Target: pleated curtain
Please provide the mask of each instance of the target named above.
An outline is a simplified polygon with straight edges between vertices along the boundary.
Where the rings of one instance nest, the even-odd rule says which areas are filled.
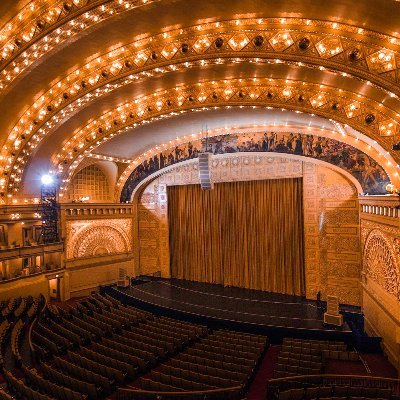
[[[180,279],[219,284],[302,296],[305,292],[304,264],[302,178],[222,183],[215,185],[212,191],[203,191],[199,185],[168,186],[168,208],[171,276]]]

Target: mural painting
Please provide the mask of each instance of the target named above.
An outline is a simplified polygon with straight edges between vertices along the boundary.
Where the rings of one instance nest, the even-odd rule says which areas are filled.
[[[373,195],[386,194],[386,186],[390,181],[384,169],[373,159],[363,152],[348,144],[329,138],[313,135],[308,135],[297,133],[271,132],[251,133],[223,135],[205,138],[183,144],[157,154],[138,165],[126,181],[121,194],[121,202],[130,202],[134,190],[141,181],[150,175],[168,166],[187,160],[197,158],[200,152],[209,152],[213,154],[219,154],[243,152],[272,152],[289,154],[308,157],[327,162],[343,169],[351,174],[360,182],[365,194]]]

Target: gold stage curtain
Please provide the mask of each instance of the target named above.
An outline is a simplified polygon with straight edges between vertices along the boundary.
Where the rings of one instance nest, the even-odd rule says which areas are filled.
[[[290,294],[301,295],[305,294],[303,230],[303,211],[302,178],[224,183],[216,184],[212,191],[203,191],[199,185],[168,186],[168,208],[171,276],[175,278]]]

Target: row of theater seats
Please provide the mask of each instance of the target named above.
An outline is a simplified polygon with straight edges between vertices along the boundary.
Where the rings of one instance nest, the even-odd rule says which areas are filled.
[[[376,399],[395,400],[399,399],[395,396],[394,397],[391,389],[367,387],[355,386],[341,386],[326,386],[302,388],[280,391],[278,399],[281,400],[300,400],[333,399],[342,400],[353,399],[361,400]]]
[[[10,397],[5,397],[5,399],[15,399],[16,396],[23,399],[36,400],[56,400],[56,398],[48,396],[34,389],[27,384],[21,379],[19,379],[15,376],[8,370],[4,370],[4,374],[7,384],[8,389],[13,394],[5,393],[5,395]]]
[[[8,393],[5,389],[0,390],[0,400],[7,400],[15,398],[10,392],[15,387],[20,387],[22,396],[27,399],[42,400],[49,400],[49,398],[39,393],[24,385],[23,381],[15,377],[5,366],[5,354],[7,349],[11,349],[11,355],[16,366],[22,365],[21,346],[26,332],[29,325],[35,318],[46,301],[43,296],[36,298],[29,296],[25,297],[14,298],[2,303],[1,314],[2,322],[0,326],[0,368],[3,373],[8,385]],[[12,360],[7,361],[12,362]]]
[[[141,379],[141,388],[144,390],[169,392],[192,391],[202,391],[229,388],[237,388],[234,390],[219,394],[221,399],[240,399],[257,364],[266,350],[268,344],[265,336],[261,336],[225,331],[217,331],[209,335],[161,365],[156,371],[152,371],[149,375]]]
[[[346,361],[356,361],[360,360],[360,357],[358,353],[354,351],[339,351],[327,350],[323,350],[322,353],[322,358],[323,362],[324,362],[329,359],[339,360]]]
[[[42,295],[37,298],[31,296],[25,297],[14,297],[0,303],[0,321],[8,320],[9,322],[13,322],[17,320],[26,316],[27,318],[32,319],[36,314],[40,305],[44,303],[45,299]]]
[[[35,382],[41,391],[61,399],[66,389],[70,398],[76,399],[81,398],[98,399],[112,392],[116,386],[123,386],[127,381],[136,378],[138,374],[145,373],[178,351],[207,334],[207,327],[162,317],[156,317],[152,314],[123,304],[107,295],[95,295],[65,309],[50,305],[47,316],[37,323],[32,333],[33,343],[42,365],[36,370],[25,369],[28,383]],[[44,386],[45,380],[51,384]]]
[[[282,348],[274,374],[274,378],[281,378],[289,376],[300,375],[319,374],[324,370],[327,359],[332,359],[350,361],[355,361],[359,360],[359,356],[357,352],[347,351],[347,345],[342,342],[338,342],[315,340],[306,340],[300,339],[284,338]]]
[[[44,305],[45,300],[42,296],[35,298],[30,296],[26,298],[22,297],[13,299],[3,303],[2,316],[4,319],[0,325],[0,369],[3,368],[5,359],[5,353],[7,348],[11,348],[12,355],[17,366],[22,364],[21,348],[22,342],[26,329],[39,312],[39,308]]]

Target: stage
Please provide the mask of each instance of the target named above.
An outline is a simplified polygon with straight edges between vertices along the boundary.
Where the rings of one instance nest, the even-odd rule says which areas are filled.
[[[340,328],[329,326],[324,326],[322,312],[317,309],[316,302],[306,300],[302,297],[218,285],[173,279],[147,278],[142,281],[138,280],[134,281],[132,286],[124,289],[113,286],[108,286],[101,289],[107,292],[111,292],[126,303],[144,308],[155,313],[206,324],[213,328],[224,328],[264,334],[268,335],[273,342],[279,343],[282,337],[297,337],[319,339],[343,340],[350,344],[354,338],[347,324]]]

